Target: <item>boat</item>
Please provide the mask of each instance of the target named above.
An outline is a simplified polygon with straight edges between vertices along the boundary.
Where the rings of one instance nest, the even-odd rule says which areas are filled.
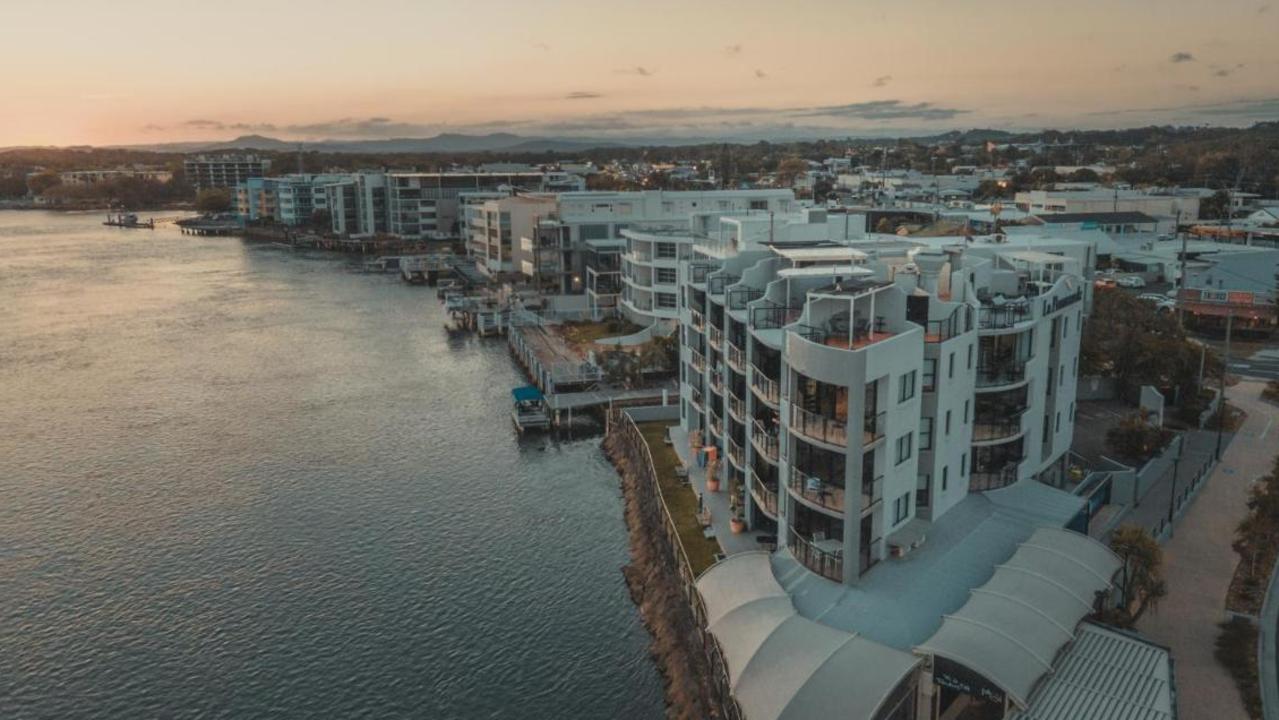
[[[518,432],[522,433],[528,430],[545,430],[550,428],[551,423],[548,409],[542,392],[536,386],[523,386],[512,389],[514,405],[512,412],[512,418]]]
[[[102,224],[109,226],[136,229],[154,229],[155,224],[155,220],[149,220],[145,222],[140,221],[137,215],[132,213],[122,213],[114,215],[108,214],[106,221]]]

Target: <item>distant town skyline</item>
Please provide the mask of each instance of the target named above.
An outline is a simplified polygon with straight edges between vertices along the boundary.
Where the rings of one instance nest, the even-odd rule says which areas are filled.
[[[8,69],[1,94],[0,145],[142,144],[224,140],[251,133],[293,140],[415,138],[447,132],[600,138],[778,138],[920,134],[975,127],[1014,129],[1127,127],[1152,124],[1244,125],[1279,118],[1279,0],[1223,0],[1214,3],[1142,0],[1009,6],[984,0],[956,3],[939,0],[765,3],[755,1],[682,3],[659,0],[600,5],[582,0],[536,3],[492,2],[481,5],[381,0],[332,6],[316,13],[276,0],[180,6],[155,0],[130,0],[109,4],[70,0],[9,11],[0,26],[0,60]]]

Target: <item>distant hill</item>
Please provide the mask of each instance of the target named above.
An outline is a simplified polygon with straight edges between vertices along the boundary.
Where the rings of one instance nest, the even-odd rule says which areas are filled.
[[[225,141],[181,142],[123,146],[125,149],[162,152],[186,152],[248,150],[287,152],[301,148],[308,151],[336,153],[458,153],[481,152],[570,152],[603,147],[631,147],[648,144],[676,144],[671,141],[615,140],[580,138],[534,137],[505,133],[474,135],[447,133],[425,138],[399,138],[364,140],[331,140],[295,142],[259,135],[248,135]],[[705,140],[691,140],[695,143]]]

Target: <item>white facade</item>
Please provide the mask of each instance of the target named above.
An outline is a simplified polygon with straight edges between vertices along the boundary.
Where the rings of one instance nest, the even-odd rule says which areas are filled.
[[[775,531],[779,540],[812,572],[849,585],[887,556],[911,551],[932,522],[971,493],[997,489],[1034,478],[1055,484],[1071,441],[1080,330],[1094,251],[1085,242],[986,238],[961,246],[946,238],[911,241],[891,236],[843,238],[833,219],[813,213],[771,225],[771,241],[693,243],[692,257],[681,265],[682,425],[722,451],[724,480],[741,491],[744,516],[754,528]]]
[[[1076,191],[1038,190],[1019,192],[1015,195],[1014,202],[1017,207],[1033,214],[1060,213],[1139,212],[1161,219],[1180,218],[1182,222],[1189,222],[1199,219],[1200,197],[1195,193],[1165,194],[1153,194],[1137,190],[1111,189],[1104,189]]]
[[[185,180],[198,190],[213,188],[232,188],[249,179],[266,175],[270,167],[270,160],[251,155],[223,154],[200,154],[186,157],[184,161]]]

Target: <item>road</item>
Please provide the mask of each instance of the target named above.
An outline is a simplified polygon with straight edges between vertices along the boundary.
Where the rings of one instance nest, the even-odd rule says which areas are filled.
[[[1149,611],[1139,621],[1137,630],[1172,649],[1175,662],[1180,718],[1243,719],[1247,717],[1238,692],[1228,672],[1213,656],[1214,645],[1219,633],[1218,624],[1225,619],[1225,598],[1238,559],[1231,545],[1237,525],[1247,513],[1246,501],[1253,482],[1268,472],[1277,448],[1275,422],[1279,414],[1274,405],[1259,399],[1264,383],[1248,379],[1227,390],[1227,398],[1249,414],[1206,484],[1178,524],[1174,537],[1164,546],[1164,570],[1168,593],[1153,612]]]
[[[1279,348],[1273,348],[1259,351],[1250,357],[1239,361],[1232,361],[1230,365],[1231,372],[1242,376],[1253,377],[1268,380],[1279,380]]]

